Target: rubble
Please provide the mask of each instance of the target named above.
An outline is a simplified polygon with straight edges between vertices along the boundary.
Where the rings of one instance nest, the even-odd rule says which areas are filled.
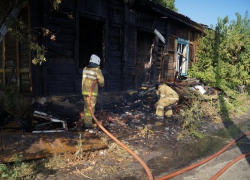
[[[142,87],[138,92],[134,92],[130,94],[124,94],[119,100],[117,97],[115,101],[97,104],[96,109],[95,116],[110,132],[115,133],[118,137],[131,136],[125,140],[129,141],[133,141],[139,137],[143,137],[143,141],[147,143],[154,139],[159,135],[163,138],[177,137],[181,126],[181,122],[179,114],[183,111],[183,106],[191,104],[198,97],[197,93],[200,95],[202,103],[200,104],[209,112],[207,116],[216,116],[216,114],[212,114],[211,107],[206,101],[215,100],[219,90],[208,86],[195,79],[190,80],[180,81],[169,85],[179,94],[180,98],[178,105],[175,106],[173,110],[175,116],[173,120],[172,118],[158,119],[155,115],[155,104],[158,100],[158,96],[155,92],[154,88],[150,87]],[[24,155],[25,159],[39,158],[49,156],[53,154],[71,151],[75,151],[77,136],[80,134],[69,133],[68,128],[73,126],[75,121],[77,121],[80,117],[74,112],[72,112],[72,116],[64,113],[68,112],[60,106],[46,103],[34,103],[17,120],[19,126],[14,127],[21,130],[25,133],[20,135],[8,134],[8,141],[7,139],[7,135],[2,134],[2,160],[5,161],[11,157],[11,154],[16,153],[16,149],[18,149],[19,153]],[[98,137],[86,136],[87,132],[83,132],[83,142],[84,140],[83,146],[84,150],[98,149],[106,147],[101,142]],[[31,114],[30,118],[25,117],[25,114]],[[202,132],[207,131],[203,129]]]
[[[63,132],[68,130],[67,122],[65,120],[61,120],[51,117],[47,114],[43,112],[35,111],[34,110],[33,116],[36,117],[44,119],[48,121],[51,121],[49,122],[48,122],[36,125],[36,128],[48,125],[48,124],[51,125],[53,123],[62,123],[62,127],[58,129],[54,130],[44,130],[36,131],[32,131],[32,133],[36,133],[51,132]]]

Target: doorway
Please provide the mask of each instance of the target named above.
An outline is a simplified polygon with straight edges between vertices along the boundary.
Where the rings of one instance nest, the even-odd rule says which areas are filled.
[[[90,55],[95,54],[100,57],[101,61],[101,65],[100,63],[101,69],[104,65],[104,46],[103,48],[104,42],[103,34],[104,26],[104,22],[99,20],[92,19],[83,17],[80,17],[79,20],[79,59],[78,68],[82,68],[86,67],[89,63]]]
[[[150,84],[152,80],[154,77],[153,70],[154,72],[153,52],[154,48],[154,34],[143,31],[138,31],[137,36],[137,59],[136,63],[137,77],[136,75],[137,83],[137,88],[145,84]]]

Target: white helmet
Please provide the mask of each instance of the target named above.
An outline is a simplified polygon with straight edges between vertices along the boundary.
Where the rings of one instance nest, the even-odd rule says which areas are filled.
[[[97,55],[93,54],[92,54],[90,58],[90,62],[89,60],[90,63],[94,63],[98,65],[100,65],[100,61],[101,61],[99,57]]]

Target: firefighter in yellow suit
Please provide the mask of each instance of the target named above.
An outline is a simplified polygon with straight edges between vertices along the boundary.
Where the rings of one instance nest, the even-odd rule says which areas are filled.
[[[92,117],[91,113],[90,112],[88,102],[89,92],[92,85],[95,80],[97,80],[98,83],[94,86],[91,97],[91,106],[94,114],[95,112],[95,107],[97,99],[98,93],[98,85],[101,87],[105,86],[104,85],[104,77],[100,69],[100,65],[99,67],[101,61],[99,57],[97,55],[93,54],[92,54],[90,58],[89,65],[83,69],[82,82],[82,93],[84,100],[84,123],[86,128],[93,128]]]
[[[170,106],[177,103],[179,100],[179,95],[170,87],[165,83],[157,83],[155,87],[157,91],[157,92],[160,96],[160,98],[156,104],[156,115],[161,118],[165,117],[163,116],[171,117],[173,113],[171,107],[170,109],[166,111],[166,107]]]

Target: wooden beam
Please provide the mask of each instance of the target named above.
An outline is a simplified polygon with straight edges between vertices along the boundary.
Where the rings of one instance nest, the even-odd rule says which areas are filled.
[[[30,93],[33,93],[33,90],[32,77],[31,64],[32,66],[31,61],[31,50],[29,47],[28,54],[29,69],[29,79],[30,89]],[[31,32],[31,14],[30,3],[28,3],[28,22],[29,32]]]
[[[94,135],[87,132],[72,133],[68,132],[63,132],[61,133],[54,133],[26,134],[1,134],[1,142],[0,147],[2,151],[0,151],[0,159],[1,163],[12,162],[17,161],[13,157],[22,155],[24,160],[38,159],[40,158],[49,157],[57,154],[66,153],[72,153],[76,152],[79,147],[84,151],[90,151],[94,150],[103,149],[107,147],[98,137]],[[80,146],[81,141],[81,148]]]
[[[3,81],[5,85],[6,83],[6,77],[5,70],[6,62],[6,58],[5,53],[6,55],[5,41],[5,36],[3,39],[3,43],[2,41],[3,45]]]
[[[16,70],[17,80],[18,92],[20,92],[20,66],[19,51],[19,42],[16,41],[16,60],[17,58],[16,66]]]
[[[48,70],[48,66],[47,64],[49,60],[47,58],[47,62],[45,62],[42,64],[43,68],[43,73],[42,71],[43,79],[43,95],[48,96],[50,92],[49,91],[49,79]],[[41,14],[43,18],[42,19],[42,27],[47,28],[48,26],[48,20],[47,7],[48,1],[41,1],[42,2],[41,4],[42,6],[42,10]],[[48,38],[44,36],[42,38],[42,45],[44,45],[45,49],[45,51],[48,51]]]
[[[30,69],[28,68],[23,68],[19,70],[21,74],[22,73],[29,73],[30,71]]]

